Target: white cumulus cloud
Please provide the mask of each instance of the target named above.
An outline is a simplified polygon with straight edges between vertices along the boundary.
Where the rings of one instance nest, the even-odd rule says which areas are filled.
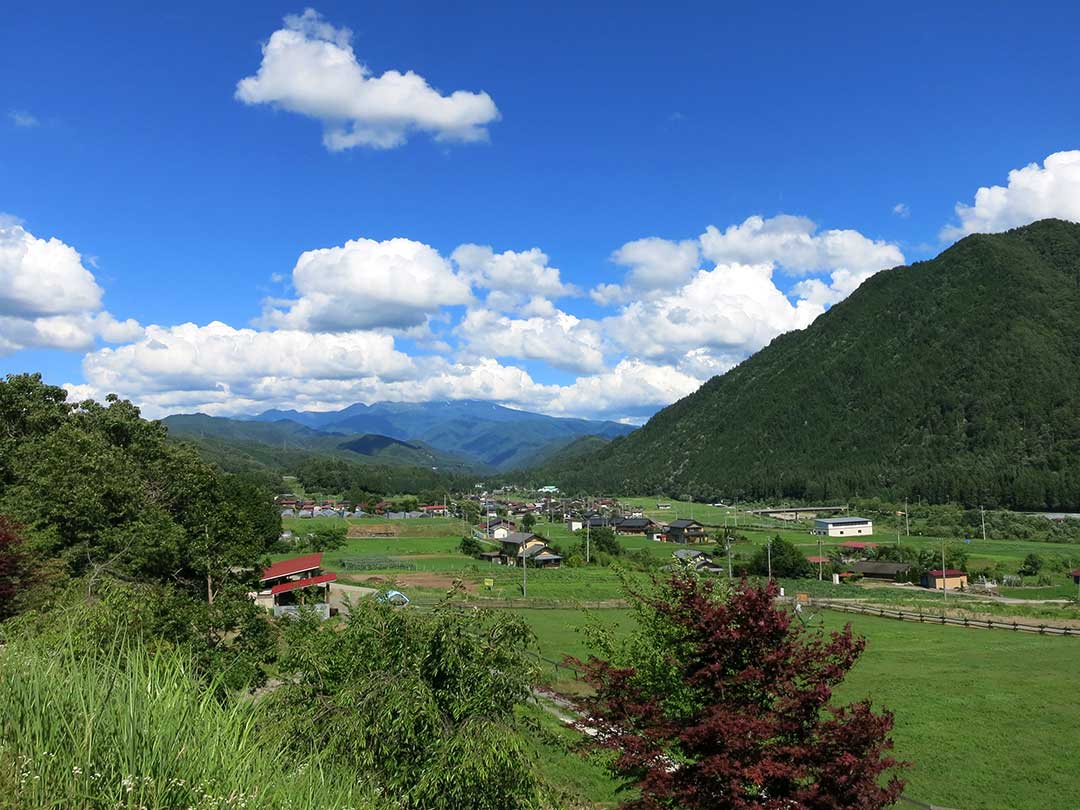
[[[647,296],[658,290],[665,291],[681,285],[693,274],[700,264],[700,252],[697,240],[686,240],[677,242],[655,237],[650,237],[626,243],[612,254],[612,262],[630,268],[622,284],[600,284],[589,293],[595,302],[603,306],[624,302],[636,297]]]
[[[359,60],[351,47],[352,32],[345,28],[335,28],[311,8],[302,14],[286,16],[284,27],[274,32],[262,50],[262,61],[256,74],[242,79],[237,86],[235,97],[246,104],[267,104],[320,120],[324,128],[323,142],[329,150],[338,151],[358,146],[387,149],[402,145],[413,131],[431,133],[438,141],[480,141],[488,139],[487,125],[499,119],[499,111],[488,93],[457,90],[445,96],[431,87],[425,79],[412,71],[389,70],[378,76]]]
[[[978,188],[972,205],[958,203],[955,210],[960,224],[947,225],[941,232],[942,240],[953,240],[975,232],[998,232],[1046,218],[1059,218],[1080,223],[1080,149],[1054,153],[1046,157],[1041,167],[1037,162],[1009,172],[1007,186],[996,185]]]
[[[122,341],[136,337],[141,328],[134,320],[119,321],[102,309],[102,290],[92,273],[85,267],[78,251],[55,237],[47,239],[36,237],[14,218],[4,217],[0,219],[0,355],[31,347],[55,348],[71,350],[89,348],[97,336],[107,341]]]
[[[580,372],[596,372],[605,368],[600,335],[594,322],[583,320],[562,311],[526,318],[514,318],[484,309],[474,309],[469,311],[454,331],[465,341],[467,354],[479,356],[510,357],[543,360],[553,367]]]
[[[260,322],[265,326],[320,331],[342,331],[378,328],[405,329],[423,324],[428,316],[446,306],[465,304],[472,300],[469,284],[455,273],[449,262],[429,245],[400,237],[381,242],[360,237],[337,247],[307,251],[300,256],[292,272],[292,284],[299,297],[289,301],[271,301]]]
[[[791,275],[839,269],[855,273],[869,273],[904,263],[904,256],[895,244],[871,239],[857,231],[835,229],[818,232],[816,224],[808,218],[788,215],[767,218],[752,215],[742,223],[730,226],[722,232],[710,225],[700,239],[705,258],[717,263],[756,264],[769,261]]]
[[[578,295],[579,289],[562,281],[560,270],[548,264],[549,257],[538,248],[517,252],[508,250],[497,254],[491,247],[472,244],[462,244],[452,253],[451,258],[458,268],[460,275],[474,286],[490,291],[488,307],[501,310],[520,308],[527,302]],[[534,308],[543,304],[533,303]]]

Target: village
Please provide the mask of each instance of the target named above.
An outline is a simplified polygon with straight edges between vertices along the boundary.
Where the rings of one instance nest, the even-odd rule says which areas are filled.
[[[526,600],[529,574],[534,594],[545,589],[540,574],[566,568],[594,580],[592,593],[607,593],[612,550],[619,554],[617,562],[646,571],[682,568],[730,580],[748,576],[779,580],[789,594],[812,590],[817,598],[851,598],[853,588],[880,600],[891,587],[889,599],[921,603],[930,595],[965,597],[998,598],[999,585],[1022,581],[1020,575],[1006,574],[996,580],[966,554],[965,544],[924,537],[884,538],[872,519],[852,514],[846,504],[822,505],[699,504],[661,499],[562,496],[553,486],[532,492],[484,490],[453,497],[447,492],[442,503],[418,503],[415,498],[370,499],[362,503],[284,493],[276,499],[285,528],[283,547],[302,547],[307,525],[342,525],[348,552],[331,550],[326,565],[322,553],[283,557],[263,572],[261,590],[251,597],[277,615],[294,613],[303,602],[327,619],[345,608],[348,600],[371,595],[384,599],[390,590],[396,604],[430,600],[440,570],[448,586],[455,570],[469,588],[487,583],[481,595]],[[387,590],[378,584],[396,570],[403,584]],[[789,545],[801,555],[794,568],[784,554]],[[524,580],[513,586],[507,579],[511,569],[522,571]],[[1067,574],[1080,585],[1080,568],[1068,568]],[[409,573],[419,564],[431,571],[425,576]],[[379,539],[379,555],[363,553]],[[428,547],[419,539],[425,536],[434,537]]]

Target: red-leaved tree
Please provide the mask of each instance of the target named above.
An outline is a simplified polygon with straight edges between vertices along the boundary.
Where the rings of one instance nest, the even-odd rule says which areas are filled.
[[[20,550],[21,539],[14,524],[4,517],[0,515],[0,621],[14,614],[16,607],[16,598],[28,581],[27,564],[27,556]]]
[[[575,660],[596,692],[580,701],[581,725],[596,746],[617,752],[612,768],[640,796],[621,805],[626,808],[697,808],[715,810],[875,810],[893,805],[904,788],[894,769],[905,766],[890,756],[893,718],[886,710],[875,714],[868,700],[841,707],[831,705],[831,695],[861,654],[865,641],[852,635],[850,628],[828,634],[804,628],[787,610],[774,606],[775,586],[760,589],[744,582],[723,595],[713,581],[679,573],[649,594],[633,594],[640,628],[628,644],[608,649],[613,660]]]

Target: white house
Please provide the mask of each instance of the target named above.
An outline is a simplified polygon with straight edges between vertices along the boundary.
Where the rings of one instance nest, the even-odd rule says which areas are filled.
[[[815,519],[812,534],[831,537],[849,537],[869,535],[873,534],[873,525],[871,520],[853,516],[851,517],[842,517]]]

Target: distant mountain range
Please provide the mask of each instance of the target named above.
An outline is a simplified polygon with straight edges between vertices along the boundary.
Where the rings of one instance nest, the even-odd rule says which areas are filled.
[[[250,455],[258,456],[260,447],[325,454],[386,464],[396,464],[495,472],[537,464],[583,436],[596,436],[601,441],[628,434],[633,428],[616,422],[561,418],[512,409],[483,401],[461,400],[444,402],[355,404],[339,411],[321,412],[271,410],[257,415],[233,418],[213,417],[202,414],[180,414],[162,419],[173,435],[244,449]]]
[[[742,496],[820,500],[862,495],[1043,510],[1080,508],[1080,224],[1048,219],[1007,233],[968,236],[934,259],[877,273],[804,330],[785,334],[726,374],[711,379],[696,392],[655,414],[644,427],[582,456],[559,459],[530,473],[534,479],[592,492],[688,494],[707,499]]]

